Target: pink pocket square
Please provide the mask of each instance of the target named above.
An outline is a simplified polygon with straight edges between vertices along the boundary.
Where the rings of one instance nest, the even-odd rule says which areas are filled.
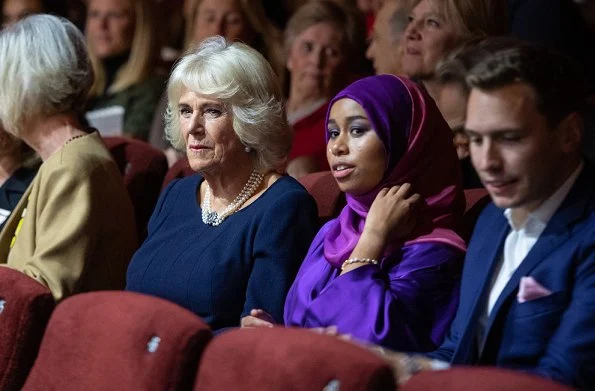
[[[538,283],[533,277],[527,276],[529,277],[522,277],[520,281],[518,294],[517,295],[517,299],[519,303],[522,303],[540,298],[548,296],[552,294],[552,292]]]

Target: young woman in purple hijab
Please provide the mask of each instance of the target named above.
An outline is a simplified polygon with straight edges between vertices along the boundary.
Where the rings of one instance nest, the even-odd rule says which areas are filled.
[[[456,154],[452,145],[451,132],[431,98],[411,81],[390,75],[380,75],[359,80],[341,91],[331,102],[327,118],[327,156],[334,176],[341,190],[346,193],[347,203],[339,217],[324,225],[314,240],[286,300],[284,317],[285,325],[312,328],[335,326],[338,333],[350,335],[357,340],[404,351],[430,351],[439,346],[455,314],[458,303],[458,285],[465,249],[465,242],[457,232],[464,208],[464,198]],[[256,308],[242,322],[244,326],[272,326],[269,316]]]

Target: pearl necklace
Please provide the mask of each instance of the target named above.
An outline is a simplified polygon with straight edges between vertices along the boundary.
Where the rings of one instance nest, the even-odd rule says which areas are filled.
[[[263,175],[255,170],[253,170],[248,181],[239,194],[235,198],[232,203],[225,208],[220,214],[211,210],[211,189],[207,182],[204,201],[202,207],[202,215],[201,215],[203,223],[212,226],[218,226],[230,215],[236,212],[249,198],[253,196],[256,191],[259,187],[264,177]]]

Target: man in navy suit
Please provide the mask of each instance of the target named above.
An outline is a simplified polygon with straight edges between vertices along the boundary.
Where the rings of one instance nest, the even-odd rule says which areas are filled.
[[[586,164],[580,153],[583,122],[579,111],[585,99],[585,85],[579,67],[565,57],[548,49],[526,44],[517,44],[484,52],[466,72],[465,82],[470,91],[464,128],[470,139],[470,151],[473,164],[492,199],[477,221],[468,249],[462,279],[459,309],[445,341],[431,356],[457,364],[495,365],[537,374],[583,389],[595,390],[595,177],[593,168]]]

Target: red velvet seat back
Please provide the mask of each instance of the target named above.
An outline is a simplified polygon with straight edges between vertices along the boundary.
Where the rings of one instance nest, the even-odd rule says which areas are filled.
[[[75,295],[61,302],[52,315],[36,361],[23,390],[137,390],[156,391],[190,389],[193,382],[197,363],[204,348],[211,338],[211,331],[202,320],[189,311],[175,304],[155,297],[122,291],[105,291]]]
[[[526,374],[498,368],[478,367],[455,367],[449,370],[443,371],[421,372],[415,375],[401,386],[400,391],[429,391],[433,390],[442,391],[459,391],[463,390],[484,391],[569,391],[573,389],[546,379]]]
[[[299,181],[308,191],[313,197],[317,204],[319,214],[319,218],[322,223],[326,222],[331,219],[338,216],[342,209],[346,204],[345,194],[339,188],[335,180],[330,171],[323,171],[309,174],[300,178]]]
[[[165,188],[171,181],[188,176],[193,175],[195,172],[189,165],[188,159],[185,156],[171,166],[167,172],[163,181],[162,188]]]
[[[238,329],[221,334],[207,347],[200,364],[194,390],[199,391],[231,390],[238,391],[266,390],[271,391],[310,391],[314,390],[369,391],[395,390],[395,384],[391,369],[385,361],[375,354],[353,343],[342,341],[334,337],[320,335],[308,330],[300,329],[270,328],[257,328],[253,329]]]
[[[147,143],[129,138],[121,137],[105,137],[104,140],[106,145],[117,164],[134,207],[139,240],[143,240],[146,234],[147,223],[152,213],[160,193],[162,183],[168,168],[167,160],[164,154]]]
[[[44,331],[51,313],[54,309],[55,303],[51,292],[45,287],[33,279],[18,271],[5,267],[0,267],[0,390],[6,391],[19,390],[22,386],[35,360]]]

